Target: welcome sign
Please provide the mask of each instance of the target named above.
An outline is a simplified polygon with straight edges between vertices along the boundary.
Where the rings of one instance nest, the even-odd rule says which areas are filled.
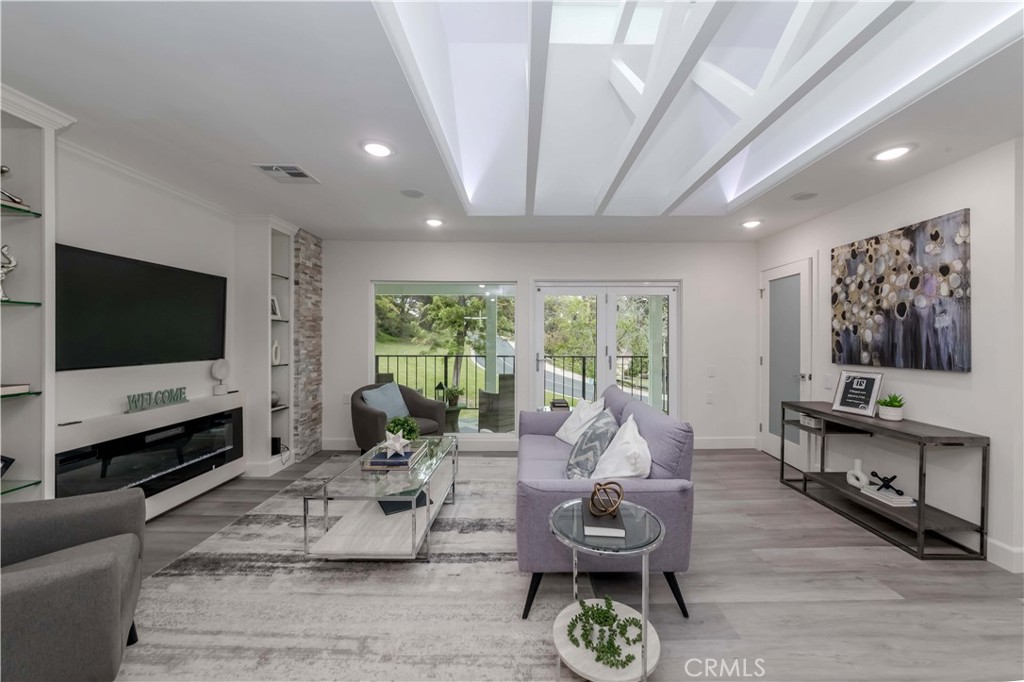
[[[128,407],[127,414],[146,410],[161,407],[189,402],[186,393],[186,386],[127,395]]]

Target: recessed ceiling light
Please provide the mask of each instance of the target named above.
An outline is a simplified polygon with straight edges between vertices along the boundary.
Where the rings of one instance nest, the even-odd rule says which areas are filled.
[[[815,192],[802,192],[792,195],[791,199],[797,201],[803,201],[813,199],[819,195]]]
[[[755,228],[761,225],[763,221],[757,220],[750,220],[742,223],[743,228],[751,229]]]
[[[386,144],[374,141],[367,141],[362,143],[361,144],[361,148],[369,155],[379,158],[384,158],[392,156],[395,152],[393,148]]]
[[[425,193],[419,190],[413,189],[403,189],[405,190],[400,190],[400,194],[408,198],[417,199],[425,197]]]
[[[887,161],[897,159],[905,155],[914,149],[915,145],[909,144],[905,144],[893,147],[892,147],[876,153],[871,156],[872,160],[879,161]]]
[[[444,224],[442,220],[434,218],[432,218],[425,221],[428,226],[435,228],[442,226]]]

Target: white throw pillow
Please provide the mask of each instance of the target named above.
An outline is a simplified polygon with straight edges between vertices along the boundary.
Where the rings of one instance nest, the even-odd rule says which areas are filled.
[[[584,400],[579,400],[567,419],[555,434],[556,438],[574,446],[587,427],[604,409],[604,399],[602,398],[592,403]]]
[[[613,439],[600,457],[596,467],[589,478],[594,479],[629,478],[647,478],[650,474],[652,459],[648,444],[639,432],[632,415],[621,426]]]

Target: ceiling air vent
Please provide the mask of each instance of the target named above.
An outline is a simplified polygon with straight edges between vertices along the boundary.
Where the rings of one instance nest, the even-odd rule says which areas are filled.
[[[278,182],[285,183],[296,183],[319,184],[321,183],[299,166],[294,164],[258,164],[251,164],[256,167],[268,176]]]

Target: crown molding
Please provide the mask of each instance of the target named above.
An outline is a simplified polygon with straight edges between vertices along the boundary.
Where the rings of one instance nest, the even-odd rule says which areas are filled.
[[[271,214],[244,214],[236,217],[236,221],[241,224],[250,224],[262,228],[270,228],[287,234],[290,236],[294,236],[302,229],[291,223]]]
[[[59,130],[78,121],[74,118],[9,86],[0,84],[0,107],[4,111],[40,127]]]
[[[65,139],[58,139],[57,144],[58,151],[66,153],[103,170],[111,171],[138,184],[157,191],[183,202],[205,210],[230,221],[234,221],[236,216],[221,206],[180,189],[170,184],[128,166],[122,163],[69,141]]]

